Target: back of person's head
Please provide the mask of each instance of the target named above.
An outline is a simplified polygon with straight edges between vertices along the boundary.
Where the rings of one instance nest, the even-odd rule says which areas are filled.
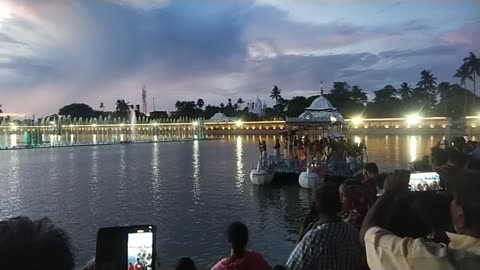
[[[243,252],[245,249],[248,242],[249,235],[247,226],[244,224],[240,222],[234,222],[229,225],[227,233],[229,243],[234,252],[239,253]]]
[[[386,179],[388,175],[387,173],[381,173],[375,178],[376,182],[376,185],[379,190],[383,190],[384,188],[384,184]]]
[[[432,148],[432,153],[431,160],[432,158],[432,163],[434,166],[438,166],[445,165],[448,161],[448,154],[446,150],[440,148],[434,147],[436,148]]]
[[[197,269],[195,264],[193,260],[191,258],[187,257],[183,257],[178,259],[175,265],[175,270],[195,270]]]
[[[315,208],[319,214],[324,215],[328,217],[334,217],[340,212],[342,207],[338,190],[338,186],[331,182],[326,182],[313,190],[313,199]]]
[[[418,212],[427,225],[435,231],[453,231],[450,213],[450,204],[452,200],[451,194],[441,191],[425,191],[423,192],[412,192],[412,205],[414,209]]]
[[[470,234],[480,239],[480,171],[466,170],[461,173],[456,182],[454,194],[454,200],[452,203],[451,212],[453,224],[457,232],[463,234]]]
[[[375,213],[376,217],[373,219],[379,221],[377,225],[387,230],[400,237],[413,237],[411,238],[425,237],[434,230],[418,210],[417,204],[414,198],[415,194],[412,192],[403,192],[401,193],[385,193],[381,199],[383,203]]]
[[[26,217],[15,217],[0,222],[0,260],[2,265],[2,269],[29,270],[42,270],[46,269],[53,270],[70,270],[74,268],[74,258],[69,238],[66,233],[62,229],[55,227],[49,219],[42,219],[33,221]]]
[[[456,167],[463,168],[467,160],[466,156],[464,153],[454,149],[449,149],[448,154],[448,161],[456,166]]]
[[[365,166],[364,170],[368,173],[376,175],[380,172],[379,171],[378,167],[376,163],[367,163]]]
[[[459,151],[463,151],[464,148],[466,143],[464,137],[457,137],[453,139],[452,142],[454,148]]]

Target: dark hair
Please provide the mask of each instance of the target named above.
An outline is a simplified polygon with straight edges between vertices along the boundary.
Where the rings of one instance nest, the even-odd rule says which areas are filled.
[[[8,219],[0,222],[0,260],[4,269],[35,270],[45,269],[56,270],[70,270],[74,268],[74,257],[68,236],[65,231],[54,226],[50,220],[46,218],[34,221],[26,217],[21,216]]]
[[[379,173],[379,171],[378,167],[376,163],[367,163],[365,166],[364,170],[370,173],[377,174]]]
[[[248,241],[248,229],[246,225],[240,222],[234,222],[229,225],[227,233],[228,235],[228,240],[234,252],[239,254],[243,253]]]
[[[465,164],[467,159],[465,154],[454,149],[450,149],[448,152],[448,161],[454,164],[458,167],[462,168]]]
[[[388,175],[387,173],[382,173],[380,174],[375,178],[376,184],[379,188],[383,190],[384,188],[384,184],[386,179]]]
[[[410,237],[414,238],[425,237],[434,230],[422,215],[422,214],[418,209],[418,203],[415,201],[413,192],[408,192],[396,193],[388,192],[382,195],[377,203],[377,209],[373,218],[376,222],[376,225],[385,229],[400,237]]]
[[[480,171],[468,170],[464,170],[460,175],[457,180],[455,189],[454,194],[455,201],[461,206],[464,212],[465,216],[465,221],[466,227],[480,235]]]
[[[444,165],[448,162],[448,152],[445,150],[440,148],[434,147],[431,152],[432,153],[431,160],[432,158],[432,163],[437,166]]]
[[[178,259],[175,265],[175,270],[196,270],[196,266],[194,262],[191,258],[187,257],[182,257]]]
[[[326,182],[319,187],[315,188],[313,192],[313,199],[315,207],[318,213],[331,217],[336,216],[341,210],[341,203],[337,185],[331,182]]]

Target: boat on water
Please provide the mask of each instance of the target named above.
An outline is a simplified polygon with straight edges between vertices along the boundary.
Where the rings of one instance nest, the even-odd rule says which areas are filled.
[[[283,154],[276,150],[274,155],[266,157],[262,152],[260,161],[250,174],[250,181],[256,185],[266,185],[270,183],[287,179],[297,178],[299,185],[304,188],[313,188],[321,184],[328,178],[340,181],[340,180],[357,176],[362,170],[366,155],[366,148],[363,142],[353,142],[343,134],[347,126],[343,117],[323,94],[323,89],[320,96],[316,99],[297,117],[286,117],[286,130],[283,134],[285,138]]]

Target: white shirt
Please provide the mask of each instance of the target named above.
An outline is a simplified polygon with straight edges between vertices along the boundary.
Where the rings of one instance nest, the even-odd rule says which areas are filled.
[[[469,236],[450,233],[446,233],[450,239],[449,245],[427,241],[423,238],[401,238],[392,234],[388,231],[378,227],[372,227],[367,231],[364,239],[365,243],[368,264],[371,270],[389,269],[390,270],[398,269],[433,270],[450,270],[454,269],[471,270],[476,270],[480,269],[480,239],[474,238]]]

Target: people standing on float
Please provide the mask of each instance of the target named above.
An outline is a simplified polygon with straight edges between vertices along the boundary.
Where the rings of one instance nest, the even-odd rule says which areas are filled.
[[[275,161],[277,164],[277,166],[280,162],[280,150],[281,146],[279,140],[280,139],[276,139],[276,141],[274,147],[273,146],[274,151]]]

